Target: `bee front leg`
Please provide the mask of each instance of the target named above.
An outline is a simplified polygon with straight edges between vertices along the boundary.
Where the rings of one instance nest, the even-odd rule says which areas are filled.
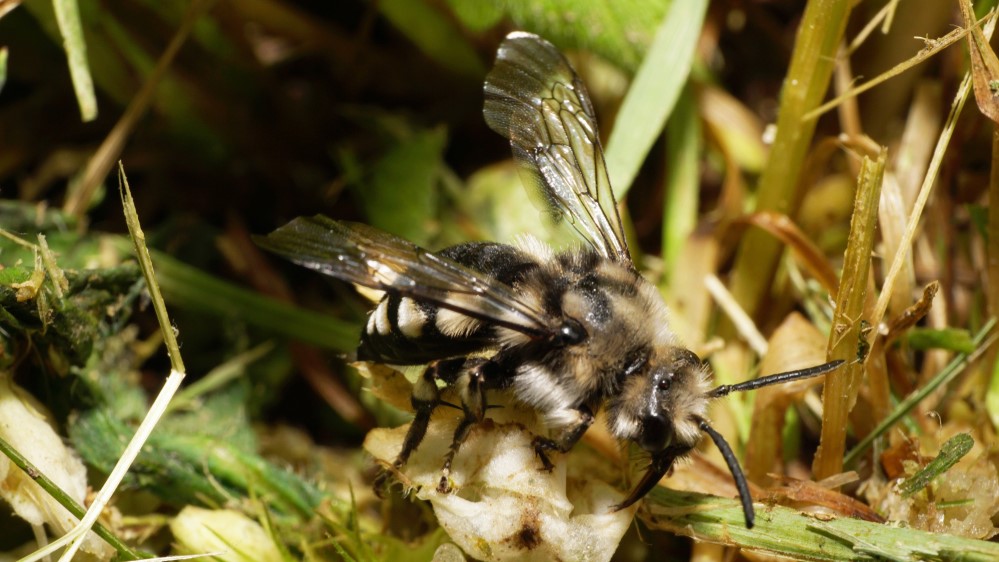
[[[552,451],[563,453],[568,452],[580,439],[594,421],[594,415],[587,406],[582,407],[557,413],[559,418],[568,417],[571,421],[563,428],[555,440],[539,436],[535,437],[532,442],[535,452],[543,464],[544,470],[551,472],[554,466],[547,456],[547,452]]]

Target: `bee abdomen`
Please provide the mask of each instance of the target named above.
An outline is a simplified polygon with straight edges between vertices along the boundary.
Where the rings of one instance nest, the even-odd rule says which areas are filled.
[[[357,356],[359,360],[399,364],[421,364],[434,360],[467,355],[491,346],[495,340],[495,328],[491,323],[428,302],[388,293],[370,313],[362,334]],[[530,257],[514,247],[495,243],[467,243],[441,250],[440,255],[510,285],[521,279],[526,271],[538,265]]]

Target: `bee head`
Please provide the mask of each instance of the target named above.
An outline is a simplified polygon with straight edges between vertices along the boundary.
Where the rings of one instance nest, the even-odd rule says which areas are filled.
[[[708,435],[719,449],[731,472],[741,500],[747,528],[754,526],[754,511],[747,481],[731,448],[722,435],[712,428],[704,418],[709,400],[728,394],[825,374],[843,363],[840,359],[810,368],[796,370],[751,380],[743,383],[710,388],[706,370],[696,355],[684,349],[673,348],[671,359],[657,366],[645,362],[640,367],[647,370],[647,377],[635,377],[631,384],[625,379],[622,395],[635,402],[629,405],[621,401],[610,405],[609,411],[612,430],[619,438],[633,440],[651,455],[651,461],[647,471],[627,498],[614,509],[623,509],[633,504],[654,488],[660,479],[669,472],[675,460],[693,448],[702,432]]]
[[[679,347],[670,347],[662,353],[638,353],[625,368],[621,392],[607,405],[612,433],[618,438],[633,441],[646,451],[655,454],[667,449],[692,448],[701,436],[699,421],[705,417],[709,400],[709,378],[707,370],[698,357],[690,351]]]

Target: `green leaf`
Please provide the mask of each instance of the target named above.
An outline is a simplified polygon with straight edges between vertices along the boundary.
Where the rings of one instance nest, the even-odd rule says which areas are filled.
[[[53,5],[57,22],[63,39],[63,46],[66,52],[71,77],[83,121],[91,121],[97,118],[97,105],[93,79],[90,72],[80,15],[79,8],[76,0],[54,0]]]
[[[850,517],[836,517],[827,521],[782,505],[769,505],[758,517],[754,529],[744,527],[742,510],[737,499],[722,498],[656,487],[647,496],[646,507],[639,515],[651,529],[674,532],[700,541],[739,547],[788,559],[838,561],[871,560],[870,554],[876,553],[877,559],[914,561],[919,560],[999,560],[999,545],[992,542],[955,536],[940,532],[934,533],[901,526],[872,522]]]
[[[803,121],[803,116],[820,104],[825,95],[837,61],[836,52],[842,41],[850,11],[855,3],[848,0],[814,0],[807,3],[799,26],[790,64],[781,92],[776,131],[768,159],[758,183],[756,211],[772,211],[794,216],[801,198],[800,190],[808,185],[799,179],[811,144],[817,120]],[[751,229],[742,238],[731,277],[731,293],[750,316],[755,316],[773,285],[772,280],[785,245],[763,231]]]
[[[669,3],[661,0],[591,0],[583,3],[573,0],[506,0],[505,4],[510,17],[520,28],[538,33],[560,47],[584,48],[598,54],[632,73],[638,68],[656,32],[656,26],[663,18]],[[686,0],[673,5],[702,4],[703,0],[690,1]],[[696,26],[699,32],[699,22]]]
[[[707,8],[708,0],[690,0],[682,2],[674,2],[659,26],[651,47],[646,55],[622,104],[607,145],[606,162],[616,197],[621,198],[627,192],[648,152],[661,132],[680,95],[691,68],[696,45]]]
[[[5,84],[7,75],[8,53],[8,49],[5,47],[0,48],[0,91],[1,93]]]
[[[432,236],[436,228],[431,222],[436,215],[437,199],[437,182],[441,169],[444,149],[447,141],[446,131],[441,128],[414,133],[390,149],[373,167],[369,179],[353,186],[356,194],[362,202],[370,224],[423,246]]]
[[[987,411],[995,429],[999,430],[999,361],[996,361],[992,369],[991,378],[985,398],[985,403]]]
[[[444,15],[421,0],[381,0],[375,4],[385,17],[424,53],[442,66],[456,73],[478,79],[485,75],[485,67],[476,52],[461,34]]]
[[[962,433],[951,437],[942,447],[937,457],[914,475],[900,484],[899,489],[903,497],[908,497],[929,485],[933,479],[947,471],[969,452],[974,445],[974,440],[968,433]]]
[[[473,31],[480,32],[485,31],[497,23],[502,19],[504,12],[502,4],[498,2],[484,2],[480,0],[446,0],[452,10],[464,26]]]
[[[666,158],[667,162],[666,195],[663,226],[663,246],[662,255],[665,262],[664,271],[668,273],[677,270],[677,260],[688,237],[696,226],[700,186],[699,161],[701,132],[692,93],[688,90],[680,98],[667,131]]]
[[[926,328],[913,328],[907,334],[907,341],[912,348],[917,350],[942,349],[968,354],[974,351],[975,345],[970,334],[967,330],[955,328],[930,329]]]

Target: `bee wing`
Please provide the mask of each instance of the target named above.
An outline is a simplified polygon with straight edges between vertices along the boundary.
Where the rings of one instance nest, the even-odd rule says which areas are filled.
[[[555,217],[566,217],[574,228],[605,257],[630,264],[631,258],[607,172],[592,106],[584,86],[568,62],[552,44],[537,35],[521,32],[509,33],[499,48],[495,65],[485,79],[484,117],[489,127],[509,140],[515,157],[521,165],[530,187],[539,190]]]
[[[555,330],[545,319],[545,315],[520,300],[512,288],[482,273],[425,250],[405,240],[366,225],[333,220],[321,215],[311,217],[299,217],[264,237],[256,237],[256,242],[262,247],[302,266],[330,276],[360,285],[421,300],[524,333],[541,336],[554,334]]]

